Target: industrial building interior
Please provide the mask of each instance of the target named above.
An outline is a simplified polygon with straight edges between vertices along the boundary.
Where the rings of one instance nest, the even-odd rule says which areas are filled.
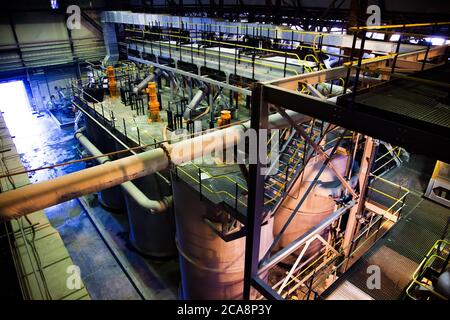
[[[108,1],[19,0],[5,3],[0,16],[0,245],[1,297],[7,300],[446,300],[450,298],[450,10],[448,1],[389,0],[194,0]]]

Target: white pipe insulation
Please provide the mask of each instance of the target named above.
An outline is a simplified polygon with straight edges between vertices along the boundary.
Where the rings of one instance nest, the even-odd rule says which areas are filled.
[[[130,181],[128,181],[121,184],[122,189],[141,207],[148,210],[152,213],[163,213],[171,206],[172,202],[172,197],[165,197],[163,200],[159,201],[149,199],[140,189],[136,187],[134,183]],[[97,157],[96,159],[99,164],[103,164],[112,160],[106,156],[99,157],[98,156],[102,155],[101,151],[85,136],[82,133],[81,129],[74,134],[76,138],[91,155]]]
[[[172,164],[177,165],[211,153],[219,147],[229,148],[240,142],[241,131],[250,128],[250,121],[178,142],[170,145],[165,143],[162,147],[106,163],[39,183],[27,185],[18,189],[8,191],[0,194],[0,219],[12,219],[76,198],[118,185],[165,169]],[[269,116],[270,127],[289,126],[289,122],[279,114]],[[292,111],[287,113],[297,123],[302,123],[310,120],[310,117]],[[237,137],[232,139],[228,137]]]

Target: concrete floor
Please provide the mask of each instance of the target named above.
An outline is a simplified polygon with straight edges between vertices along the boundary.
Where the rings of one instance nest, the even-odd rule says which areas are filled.
[[[51,223],[59,232],[75,264],[80,267],[82,279],[92,299],[137,299],[141,298],[118,264],[114,257],[102,239],[79,201],[76,199],[44,210]],[[61,129],[48,114],[42,116],[28,115],[27,130],[22,127],[10,127],[25,168],[34,168],[52,164],[65,162],[78,158],[77,143],[73,136],[73,128]],[[95,211],[102,217],[100,221],[105,222],[105,230],[120,243],[120,249],[132,258],[129,265],[141,278],[147,279],[145,287],[154,295],[146,294],[152,297],[169,299],[174,297],[178,284],[178,267],[176,259],[163,262],[148,262],[139,255],[131,251],[127,245],[126,220],[126,215],[118,217],[102,209]],[[84,162],[47,170],[38,171],[30,174],[30,179],[32,183],[51,179],[61,175],[80,170],[85,167]],[[166,274],[168,279],[172,279],[171,289],[164,283],[158,283],[159,277],[158,270]],[[157,266],[154,271],[152,265]]]

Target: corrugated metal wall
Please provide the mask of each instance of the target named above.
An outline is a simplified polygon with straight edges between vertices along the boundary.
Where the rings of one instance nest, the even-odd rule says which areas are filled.
[[[86,19],[81,18],[81,28],[72,30],[71,35],[73,46],[72,52],[70,37],[66,24],[66,17],[63,13],[41,12],[21,12],[8,15],[4,14],[0,16],[0,72],[26,68],[39,67],[71,63],[75,61],[92,60],[104,59],[105,51],[102,34],[98,30],[88,23]],[[98,16],[95,12],[84,11],[91,17],[96,21],[99,21]]]

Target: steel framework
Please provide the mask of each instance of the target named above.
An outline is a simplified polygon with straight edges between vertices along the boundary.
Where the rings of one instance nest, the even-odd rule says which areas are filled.
[[[263,177],[260,172],[263,166],[261,162],[249,166],[249,191],[244,290],[244,298],[249,300],[252,287],[256,289],[267,299],[282,299],[287,295],[280,295],[289,282],[296,281],[294,288],[305,285],[305,281],[314,277],[314,271],[300,281],[292,276],[304,266],[301,262],[303,255],[313,240],[318,239],[325,244],[325,250],[337,253],[319,233],[349,210],[349,216],[343,240],[344,261],[338,265],[345,270],[348,266],[351,252],[359,251],[361,246],[353,250],[355,244],[364,234],[367,239],[372,227],[378,224],[377,230],[380,230],[383,216],[389,221],[399,220],[402,205],[408,192],[395,201],[388,210],[382,213],[364,200],[369,188],[368,182],[374,175],[370,172],[375,160],[376,141],[371,137],[389,142],[448,161],[450,157],[446,146],[450,145],[449,125],[441,122],[427,124],[428,118],[410,120],[407,116],[394,118],[390,112],[372,112],[358,101],[358,97],[369,90],[361,88],[361,81],[369,72],[381,74],[387,82],[379,87],[398,84],[399,79],[448,91],[448,83],[431,81],[432,74],[441,79],[448,68],[448,45],[430,47],[410,52],[400,53],[401,39],[398,43],[394,52],[388,56],[372,59],[363,59],[364,46],[367,29],[358,29],[354,36],[350,62],[342,67],[320,71],[275,81],[257,84],[252,93],[252,129],[257,130],[266,128],[269,106],[274,106],[279,113],[288,119],[283,109],[292,110],[342,127],[368,136],[359,177],[359,192],[355,193],[346,183],[342,183],[352,197],[346,202],[340,204],[340,208],[314,228],[269,258],[267,253],[261,260],[259,255],[260,229],[264,213],[263,201],[264,187]],[[352,92],[338,98],[336,103],[320,97],[298,92],[299,82],[311,85],[336,79],[344,76],[347,89],[352,82]],[[302,249],[286,276],[273,287],[263,281],[260,276],[265,271],[301,247]],[[357,220],[361,212],[367,209],[371,212],[367,229],[357,230]],[[308,140],[306,135],[306,141],[315,148],[318,155],[322,153],[313,142]],[[357,42],[359,46],[359,56],[354,61],[356,46]],[[405,70],[408,73],[417,72],[413,77],[404,75]],[[294,216],[303,200],[293,211]],[[434,65],[429,63],[433,59],[439,63]],[[439,94],[432,90],[436,97],[441,99]],[[322,168],[327,165],[327,157]],[[308,295],[312,292],[310,284]],[[400,26],[403,30],[409,26]],[[302,198],[308,195],[310,188]],[[280,237],[276,235],[275,242]],[[434,127],[440,125],[439,130]],[[320,175],[320,171],[313,183]],[[379,94],[376,88],[375,94]]]

